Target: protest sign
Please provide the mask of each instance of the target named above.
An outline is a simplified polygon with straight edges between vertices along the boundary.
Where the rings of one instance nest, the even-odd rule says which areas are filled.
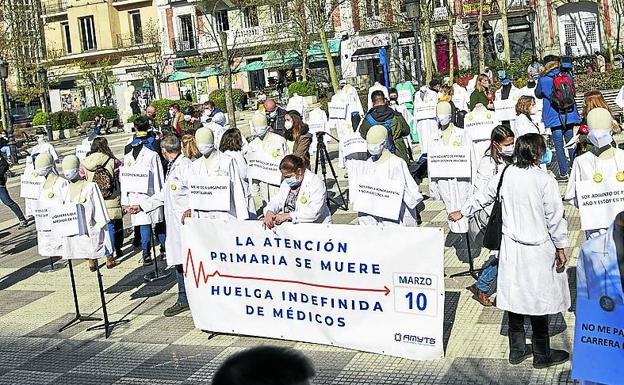
[[[436,119],[436,112],[437,102],[420,102],[414,104],[413,115],[415,120]]]
[[[329,118],[332,119],[346,119],[347,107],[346,103],[344,101],[338,100],[332,100],[328,105]]]
[[[24,173],[20,178],[20,197],[28,199],[39,199],[40,194],[42,187],[45,182],[45,177],[36,175],[34,176],[29,173]]]
[[[247,157],[248,171],[248,178],[255,179],[273,185],[281,185],[282,176],[279,167],[283,156],[279,156],[277,150],[272,154],[270,155],[263,151],[255,151],[248,153]]]
[[[51,222],[49,214],[49,210],[47,206],[42,205],[38,202],[34,202],[33,208],[33,212],[35,219],[35,224],[37,231],[51,231]]]
[[[49,209],[49,215],[53,234],[59,237],[69,237],[77,235],[83,235],[87,234],[86,227],[85,212],[83,204],[69,203],[58,206],[54,206]]]
[[[599,183],[592,181],[586,181],[576,182],[576,195],[578,204],[582,230],[591,230],[609,227],[616,215],[624,210],[624,182],[620,182],[615,179],[615,175],[608,178],[606,178]]]
[[[405,185],[404,181],[394,180],[389,179],[387,175],[373,174],[361,174],[354,177],[353,190],[350,189],[350,198],[353,203],[355,211],[392,220],[398,220],[403,199]]]
[[[90,146],[84,145],[78,145],[77,144],[75,153],[77,157],[81,160],[85,159],[87,156],[87,155],[91,150]]]
[[[438,228],[395,227],[390,228],[348,225],[285,224],[268,231],[258,221],[215,221],[193,218],[182,228],[182,247],[186,255],[184,270],[186,289],[195,326],[204,330],[333,345],[411,359],[438,359],[443,357],[444,279],[443,266],[443,230]]]
[[[230,178],[227,176],[197,176],[188,181],[189,189],[189,204],[191,209],[203,211],[230,211]]]
[[[429,150],[427,158],[428,166],[427,164],[429,178],[470,178],[472,174],[471,165],[471,154],[470,147],[466,146],[450,147],[452,146],[432,146]]]
[[[340,144],[342,148],[342,154],[343,158],[347,158],[355,154],[367,154],[367,146],[366,139],[362,138],[360,134],[356,132],[357,133],[349,133],[342,136]]]
[[[397,101],[399,104],[412,103],[413,103],[413,98],[412,91],[408,89],[403,89],[398,91],[398,96]]]
[[[516,112],[516,108],[515,110],[517,100],[513,99],[506,99],[504,100],[496,100],[493,102],[495,110],[495,119],[499,121],[513,121],[517,118]]]
[[[149,193],[151,174],[149,168],[144,166],[135,165],[133,166],[125,166],[120,168],[120,182],[122,193],[141,193],[145,194]]]
[[[480,114],[470,113],[466,116],[464,123],[464,128],[469,134],[473,141],[477,141],[490,140],[492,130],[496,127],[497,123],[494,117],[494,113],[488,111],[484,114]]]

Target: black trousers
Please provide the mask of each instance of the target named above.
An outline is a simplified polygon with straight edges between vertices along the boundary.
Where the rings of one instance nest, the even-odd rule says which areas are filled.
[[[533,333],[533,338],[549,338],[548,323],[548,315],[536,316],[527,316],[511,312],[508,312],[508,321],[509,333],[516,332],[520,332],[524,333],[524,325],[525,317],[529,317],[531,322]]]

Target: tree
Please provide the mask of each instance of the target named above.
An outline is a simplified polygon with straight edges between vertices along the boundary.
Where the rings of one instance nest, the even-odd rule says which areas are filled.
[[[479,0],[479,11],[477,23],[478,25],[478,39],[479,43],[478,50],[479,72],[482,73],[485,71],[485,48],[484,33],[483,10],[483,6],[484,0]]]
[[[95,106],[101,102],[100,91],[109,89],[110,85],[116,81],[115,77],[111,73],[110,57],[93,63],[83,60],[78,63],[80,69],[80,73],[83,79],[85,79],[91,86],[94,97]]]
[[[614,57],[613,49],[610,37],[609,38],[610,32],[610,26],[607,25],[607,21],[605,18],[605,7],[604,0],[597,0],[599,11],[599,18],[602,25],[606,44],[608,53],[608,59],[610,63],[613,63]],[[619,22],[618,24],[618,33],[619,31]]]
[[[509,35],[508,27],[507,6],[507,0],[497,0],[500,14],[501,18],[502,36],[503,38],[505,61],[508,66],[511,64],[511,57]]]
[[[425,82],[428,84],[433,77],[433,59],[432,55],[433,49],[433,45],[431,35],[431,23],[433,16],[433,6],[434,8],[433,0],[424,0],[420,2],[421,8],[420,17],[421,29],[420,27],[423,54],[425,70]]]
[[[455,48],[454,50],[455,44],[454,34],[455,16],[455,6],[453,1],[447,7],[448,16],[447,21],[448,19],[449,36],[448,40],[449,52],[449,77],[453,82],[454,77],[455,63],[454,65],[455,57]]]
[[[161,94],[160,83],[164,75],[166,64],[162,56],[162,44],[157,22],[151,18],[142,32],[142,42],[139,46],[139,49],[134,56],[137,62],[146,68],[143,76],[153,78],[154,84],[156,99],[161,99]]]
[[[301,59],[302,67],[301,74],[303,82],[308,80],[308,59],[307,54],[311,41],[311,21],[309,15],[306,11],[305,0],[294,0],[291,2],[290,17],[291,26],[290,28],[291,34],[294,39],[294,49],[298,54]]]

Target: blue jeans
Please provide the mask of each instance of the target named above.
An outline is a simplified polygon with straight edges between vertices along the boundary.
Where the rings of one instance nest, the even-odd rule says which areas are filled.
[[[108,224],[108,231],[110,236],[113,249],[117,251],[116,257],[119,258],[121,257],[121,250],[123,243],[123,219],[112,219]],[[113,250],[106,250],[106,257],[111,257],[113,254]]]
[[[176,265],[176,275],[178,286],[178,296],[177,303],[184,305],[188,305],[188,302],[186,294],[184,278],[182,265]]]
[[[568,142],[572,139],[573,135],[573,128],[570,124],[564,131],[562,126],[554,127],[551,128],[552,136],[555,147],[557,159],[561,176],[564,176],[568,174],[568,163],[564,151],[564,144]],[[570,162],[570,164],[574,161],[574,149],[568,150]]]
[[[10,148],[9,146],[5,146],[0,148],[0,152],[4,153],[7,159],[10,159]]]
[[[143,259],[145,261],[150,259],[151,255],[152,225],[139,225],[141,240],[141,244]],[[156,234],[161,245],[161,250],[165,249],[164,248],[165,240],[165,233],[157,230],[157,234]]]
[[[491,288],[492,283],[497,279],[498,265],[498,258],[492,260],[484,270],[482,270],[480,274],[476,283],[476,287],[482,292],[489,293]]]
[[[17,203],[13,201],[8,192],[5,186],[0,186],[0,201],[10,209],[20,221],[24,221],[25,219],[24,215],[21,209]]]

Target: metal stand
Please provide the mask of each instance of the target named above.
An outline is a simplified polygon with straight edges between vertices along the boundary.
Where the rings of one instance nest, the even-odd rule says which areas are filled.
[[[98,321],[102,319],[94,317],[86,316],[82,316],[80,312],[78,300],[77,296],[77,292],[74,274],[72,262],[70,259],[68,263],[70,273],[70,277],[72,288],[74,302],[75,308],[75,317],[69,322],[59,329],[59,333],[66,329],[72,326],[81,322],[90,321]]]
[[[328,163],[337,187],[338,187],[339,195],[343,203],[341,204],[327,194],[327,201],[328,207],[331,201],[337,206],[345,211],[348,210],[348,204],[340,187],[336,173],[331,162],[327,148],[323,140],[323,136],[326,134],[332,138],[339,142],[338,139],[327,133],[322,131],[316,133],[317,139],[317,149],[314,173],[318,173],[319,164],[320,164],[324,182],[327,188],[327,173],[326,162]]]
[[[469,234],[467,232],[466,234],[466,242],[468,254],[469,270],[451,275],[450,278],[467,276],[471,276],[475,279],[477,279],[478,278],[477,273],[484,269],[474,269],[474,263],[471,251],[471,247],[469,238],[470,238]]]
[[[66,265],[67,265],[65,261],[53,262],[53,258],[49,256],[49,259],[50,263],[39,270],[40,273],[48,273],[57,271],[62,269],[66,267]]]
[[[109,337],[113,328],[119,324],[124,324],[129,322],[129,320],[120,320],[111,322],[109,321],[105,298],[101,272],[100,271],[99,264],[96,259],[96,269],[99,288],[100,292],[100,296],[103,313],[104,323],[90,327],[86,330],[89,331],[103,329],[105,330],[105,338]]]
[[[155,227],[152,230],[152,234],[151,241],[152,239],[152,244],[154,267],[154,271],[150,273],[144,274],[144,280],[148,282],[153,282],[169,277],[172,273],[165,270],[160,272],[158,265],[158,257],[156,256],[155,243]]]

